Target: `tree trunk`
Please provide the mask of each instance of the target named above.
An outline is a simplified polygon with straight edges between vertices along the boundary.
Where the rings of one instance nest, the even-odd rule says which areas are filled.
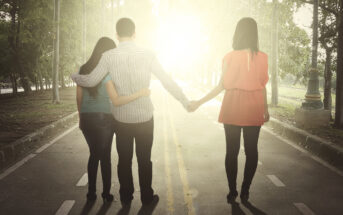
[[[273,0],[273,6],[272,35],[272,73],[271,84],[272,88],[271,93],[272,95],[271,102],[273,106],[277,106],[278,104],[278,55],[278,32],[277,27],[278,29],[278,2],[277,0]]]
[[[37,77],[35,77],[34,80],[35,91],[38,91],[38,84]]]
[[[338,22],[339,22],[338,35],[337,57],[337,75],[336,94],[336,103],[335,122],[335,126],[343,129],[343,0],[340,0],[340,12]]]
[[[60,103],[59,90],[59,77],[58,79],[59,73],[59,44],[60,34],[59,30],[60,10],[60,0],[55,0],[55,8],[54,15],[55,29],[54,48],[53,70],[53,75],[52,79],[53,83],[53,103],[58,104]]]
[[[38,76],[39,86],[40,90],[41,90],[45,89],[43,87],[43,82],[42,77],[41,70],[38,71]]]
[[[8,39],[12,56],[12,60],[14,67],[17,71],[19,75],[21,84],[24,89],[25,92],[30,92],[31,90],[30,84],[28,79],[26,75],[25,74],[20,61],[20,53],[19,55],[20,49],[20,36],[19,38],[20,33],[21,23],[19,19],[20,18],[18,2],[14,1],[11,5],[12,7],[9,13],[11,18],[10,35],[9,33]]]
[[[87,38],[86,19],[86,0],[83,0],[83,8],[82,25],[82,49],[83,59],[83,63],[87,62],[86,61],[86,44],[87,44],[86,42]],[[119,8],[119,5],[117,5],[117,8]]]
[[[48,84],[48,80],[49,79],[45,78],[45,89],[48,90],[49,89]]]
[[[302,76],[303,75],[298,73],[296,76],[296,78],[294,82],[293,81],[293,86],[295,86],[300,80]]]
[[[60,75],[59,73],[60,78],[61,88],[64,88],[62,89],[66,88],[66,86],[64,76],[64,69],[62,68],[61,67],[59,71]]]
[[[18,91],[17,88],[17,82],[15,74],[11,74],[10,77],[12,88],[12,94],[15,95],[16,95]]]
[[[332,108],[332,104],[331,89],[332,73],[331,68],[332,54],[332,50],[330,49],[326,49],[326,60],[324,74],[325,81],[324,88],[324,99],[323,101],[325,110],[330,110],[331,113]],[[332,116],[329,117],[332,119]]]

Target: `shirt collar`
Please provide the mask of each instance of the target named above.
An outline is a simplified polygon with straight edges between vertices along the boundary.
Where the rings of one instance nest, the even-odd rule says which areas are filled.
[[[119,42],[118,47],[127,47],[134,46],[135,45],[134,41],[125,41],[123,42]]]

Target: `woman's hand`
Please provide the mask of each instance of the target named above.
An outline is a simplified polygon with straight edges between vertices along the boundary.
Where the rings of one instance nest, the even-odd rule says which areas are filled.
[[[198,109],[201,104],[200,101],[191,101],[187,109],[188,109],[189,112],[193,112],[197,109]]]
[[[270,120],[270,116],[268,110],[266,110],[264,114],[264,122],[268,122]]]
[[[143,97],[147,97],[150,96],[151,93],[150,89],[146,88],[143,88],[145,89],[140,89],[142,90],[138,91],[139,96]]]

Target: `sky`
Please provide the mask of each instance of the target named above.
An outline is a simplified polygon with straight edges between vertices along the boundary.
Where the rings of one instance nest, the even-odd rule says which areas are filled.
[[[311,6],[312,5],[307,4],[298,9],[298,10],[294,15],[293,21],[300,27],[306,30],[306,31],[309,35],[313,34],[311,32],[311,27],[313,14],[313,10]]]

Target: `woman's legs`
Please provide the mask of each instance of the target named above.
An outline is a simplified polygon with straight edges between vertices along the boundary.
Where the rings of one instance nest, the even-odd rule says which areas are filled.
[[[103,195],[105,196],[109,194],[110,194],[111,182],[111,153],[113,136],[114,132],[109,130],[108,130],[103,134],[104,140],[104,145],[101,150],[101,154],[100,161],[101,169],[103,184]]]
[[[258,163],[258,147],[257,147],[260,130],[261,126],[244,126],[243,129],[244,144],[245,148],[246,160],[244,172],[244,177],[242,185],[242,189],[241,193],[245,193],[247,194],[249,193],[249,189],[257,167]]]
[[[93,130],[89,129],[83,129],[83,133],[87,142],[88,146],[89,146],[90,154],[88,161],[87,169],[88,175],[88,195],[94,195],[96,192],[96,182],[98,166],[99,160],[100,160],[98,155],[97,148],[97,140],[96,135],[93,134]]]
[[[240,141],[241,127],[239,126],[224,124],[226,140],[226,155],[225,164],[226,170],[229,186],[230,192],[237,193],[236,184],[237,173],[238,163],[238,155],[240,147]]]
[[[89,185],[88,194],[93,196],[96,192],[96,182],[99,160],[101,165],[101,170],[103,182],[103,194],[107,196],[110,192],[111,182],[111,150],[114,131],[113,130],[113,115],[108,114],[91,113],[93,114],[81,114],[81,124],[82,130],[90,150],[90,154],[88,164],[88,181]]]

